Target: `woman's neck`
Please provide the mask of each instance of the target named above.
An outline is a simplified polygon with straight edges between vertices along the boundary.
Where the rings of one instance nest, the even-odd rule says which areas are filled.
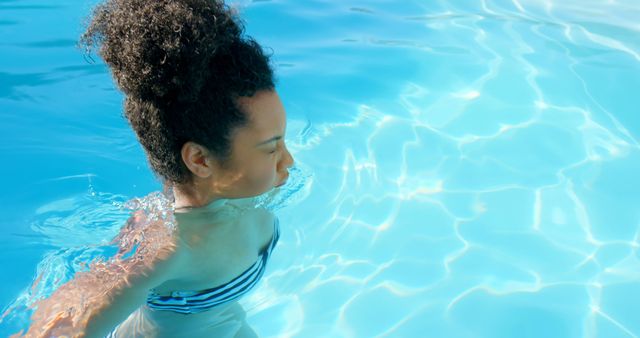
[[[173,185],[174,207],[175,209],[184,208],[197,208],[205,206],[224,198],[208,191],[204,191],[204,189],[198,189],[198,187],[193,185]]]

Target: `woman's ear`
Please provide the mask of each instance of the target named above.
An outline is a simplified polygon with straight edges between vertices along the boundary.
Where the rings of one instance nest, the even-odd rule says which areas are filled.
[[[186,142],[182,147],[181,152],[182,160],[190,171],[196,176],[202,178],[207,178],[213,174],[213,169],[210,152],[203,146],[193,142]]]

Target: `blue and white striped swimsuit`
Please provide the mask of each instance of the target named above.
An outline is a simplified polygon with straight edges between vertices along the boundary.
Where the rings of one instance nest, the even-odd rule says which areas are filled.
[[[238,298],[250,291],[257,283],[264,273],[267,261],[279,238],[279,221],[275,217],[273,235],[270,244],[261,252],[258,260],[246,270],[237,277],[225,284],[209,289],[197,291],[173,291],[170,296],[161,296],[156,294],[153,289],[148,295],[146,304],[150,309],[155,310],[171,311],[184,314],[198,313],[206,311],[218,305],[229,302]]]

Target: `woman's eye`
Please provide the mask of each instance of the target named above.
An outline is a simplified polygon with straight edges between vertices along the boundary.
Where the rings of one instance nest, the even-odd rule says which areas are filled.
[[[277,150],[278,149],[275,149],[269,152],[270,154],[274,154]]]

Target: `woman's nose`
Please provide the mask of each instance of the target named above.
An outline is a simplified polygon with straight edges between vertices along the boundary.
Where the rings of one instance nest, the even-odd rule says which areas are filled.
[[[294,162],[294,160],[291,154],[285,144],[284,149],[283,156],[281,160],[281,167],[286,170],[287,169],[293,166]]]

